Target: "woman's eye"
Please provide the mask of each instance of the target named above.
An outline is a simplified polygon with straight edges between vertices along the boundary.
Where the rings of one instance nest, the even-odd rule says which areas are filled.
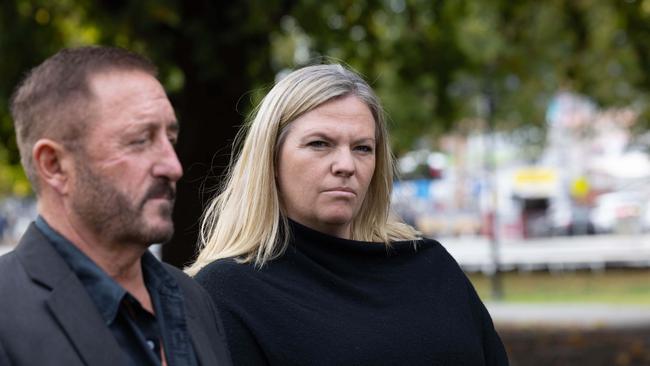
[[[365,145],[361,145],[356,147],[356,150],[366,153],[370,153],[373,152],[373,147],[371,146]]]
[[[321,140],[317,140],[308,143],[308,146],[317,148],[321,148],[326,147],[328,146],[327,142]]]

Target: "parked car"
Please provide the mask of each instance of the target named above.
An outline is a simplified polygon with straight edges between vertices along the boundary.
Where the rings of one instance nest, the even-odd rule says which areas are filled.
[[[597,231],[591,219],[592,210],[587,206],[573,203],[568,199],[556,199],[551,201],[548,212],[548,219],[552,234],[561,236],[568,235],[587,235],[596,233]]]
[[[590,216],[595,229],[599,233],[637,234],[643,231],[645,225],[644,222],[650,216],[646,214],[649,196],[646,192],[638,191],[617,191],[603,194],[596,198],[594,207]]]

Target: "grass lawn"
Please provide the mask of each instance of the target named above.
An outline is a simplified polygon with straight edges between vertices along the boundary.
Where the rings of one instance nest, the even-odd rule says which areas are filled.
[[[505,296],[503,300],[513,302],[531,303],[550,302],[586,302],[619,304],[646,305],[650,307],[650,269],[610,269],[600,272],[583,271],[554,273],[542,272],[508,272],[502,274],[503,285]],[[489,276],[468,273],[468,275],[484,302],[491,300],[491,285]]]

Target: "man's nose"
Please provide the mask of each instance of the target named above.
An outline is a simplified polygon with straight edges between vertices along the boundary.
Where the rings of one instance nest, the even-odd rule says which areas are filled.
[[[161,144],[160,148],[156,157],[155,156],[156,162],[153,173],[156,176],[165,177],[174,182],[178,181],[183,176],[183,170],[172,143],[165,137]]]

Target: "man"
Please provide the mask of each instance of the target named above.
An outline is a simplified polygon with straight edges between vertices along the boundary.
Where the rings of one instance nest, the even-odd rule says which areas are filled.
[[[0,365],[229,365],[220,323],[212,304],[201,288],[179,270],[157,261],[147,250],[149,244],[168,241],[173,233],[172,213],[176,182],[183,173],[174,150],[178,127],[174,111],[156,76],[155,68],[148,60],[122,49],[103,47],[85,47],[63,50],[32,70],[14,93],[11,105],[22,163],[37,195],[39,217],[28,229],[14,251],[0,258]]]

